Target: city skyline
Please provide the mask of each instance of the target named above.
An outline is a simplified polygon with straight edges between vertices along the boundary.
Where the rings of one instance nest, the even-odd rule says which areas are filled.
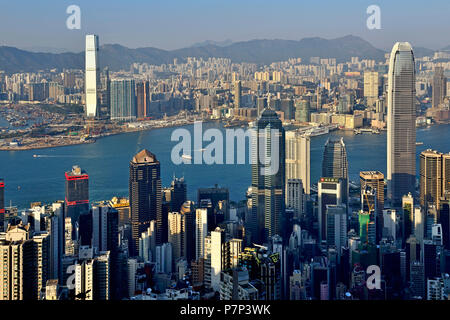
[[[67,30],[84,35],[86,50],[77,54],[41,54],[0,47],[0,280],[0,300],[164,300],[195,301],[244,300],[258,300],[269,306],[277,300],[450,300],[450,142],[450,84],[446,76],[450,69],[450,50],[438,52],[413,47],[401,33],[420,37],[419,29],[427,33],[429,42],[445,38],[429,30],[448,23],[436,15],[430,28],[422,24],[439,2],[431,0],[418,19],[404,20],[421,11],[416,8],[383,1],[378,4],[363,3],[347,8],[342,4],[325,0],[322,4],[287,1],[283,5],[261,1],[216,3],[155,3],[140,1],[106,3],[102,0],[69,5],[67,13],[79,10],[83,20],[66,21]],[[173,30],[186,42],[205,35],[191,31],[215,19],[206,33],[214,34],[215,27],[243,37],[282,32],[288,38],[301,23],[316,33],[338,33],[361,22],[365,34],[395,41],[389,55],[354,35],[327,40],[317,38],[298,41],[254,41],[221,48],[221,44],[172,52],[152,48],[131,50],[115,46],[99,46],[112,38],[131,44],[164,38],[167,46],[178,42]],[[61,34],[51,18],[59,5],[46,11],[48,24],[40,30],[56,43]],[[201,309],[217,316],[221,309],[188,307],[191,316]],[[103,17],[115,16],[115,27],[106,32]],[[97,18],[86,30],[91,8],[97,8]],[[371,21],[365,19],[371,10],[380,10]],[[158,20],[158,29],[144,28]],[[19,35],[27,23],[14,28]],[[30,22],[40,17],[38,8]],[[295,15],[296,8],[309,9]],[[334,28],[330,23],[346,20]],[[150,17],[161,9],[154,22]]]

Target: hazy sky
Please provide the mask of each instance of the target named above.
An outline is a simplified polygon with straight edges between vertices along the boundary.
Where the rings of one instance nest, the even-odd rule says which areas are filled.
[[[100,36],[100,44],[117,43],[133,48],[150,46],[165,49],[172,49],[184,47],[206,40],[222,41],[228,39],[235,41],[243,41],[253,39],[287,39],[296,40],[306,37],[317,36],[330,39],[350,34],[361,36],[380,49],[390,49],[395,41],[409,41],[415,46],[422,46],[435,49],[450,45],[450,0],[270,0],[228,0],[224,1],[204,0],[166,0],[162,1],[146,0],[27,0],[0,0],[0,45],[16,46],[21,48],[38,47],[64,48],[73,51],[83,51],[84,34],[95,33]],[[81,30],[66,29],[66,8],[73,3],[81,8]],[[366,10],[368,6],[374,4],[381,7],[381,30],[369,30],[366,26],[367,17]]]

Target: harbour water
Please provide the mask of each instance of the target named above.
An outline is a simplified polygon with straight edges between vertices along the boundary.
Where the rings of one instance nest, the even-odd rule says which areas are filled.
[[[5,178],[5,202],[23,208],[28,208],[31,202],[38,201],[49,203],[59,199],[64,199],[64,172],[70,170],[73,165],[80,165],[90,175],[90,201],[108,200],[115,196],[128,196],[129,163],[135,153],[145,148],[154,153],[161,164],[162,186],[169,186],[173,176],[184,176],[188,187],[188,198],[196,201],[198,188],[217,185],[229,188],[231,201],[244,200],[246,191],[251,182],[251,171],[250,164],[216,165],[173,164],[171,160],[171,152],[177,141],[171,141],[171,134],[176,128],[159,129],[116,135],[99,139],[95,143],[37,150],[17,151],[0,151],[0,177]],[[315,183],[320,178],[323,148],[328,136],[343,136],[348,154],[350,180],[357,181],[361,170],[379,170],[386,174],[386,133],[375,134],[365,133],[356,135],[338,131],[329,134],[311,138],[311,183]],[[417,140],[424,143],[417,146],[417,154],[426,149],[432,148],[442,152],[450,152],[450,125],[435,125],[428,128],[417,129]],[[227,130],[219,123],[203,123],[203,129],[216,128],[222,131]],[[190,131],[193,136],[193,126],[185,126]],[[210,142],[203,142],[204,147]],[[417,172],[419,166],[417,155]]]

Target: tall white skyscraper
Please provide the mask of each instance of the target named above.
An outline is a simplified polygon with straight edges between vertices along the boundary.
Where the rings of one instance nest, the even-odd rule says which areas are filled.
[[[207,215],[207,209],[205,208],[200,208],[196,210],[196,261],[200,258],[204,257],[205,252],[204,248],[205,238],[208,234]]]
[[[303,184],[304,193],[310,195],[310,138],[302,135],[295,131],[286,131],[285,135],[286,143],[285,150],[286,156],[286,182],[290,179],[301,179]]]
[[[86,117],[96,117],[98,112],[97,102],[98,100],[98,88],[100,84],[99,75],[99,69],[98,58],[99,46],[98,35],[86,35],[85,62],[85,91]]]
[[[394,206],[401,203],[402,196],[410,192],[414,195],[415,183],[415,159],[416,139],[415,120],[416,116],[415,97],[415,63],[414,56],[411,45],[406,42],[398,42],[393,47],[390,58],[388,78],[388,107],[387,130],[387,165],[388,197]]]
[[[222,260],[224,237],[225,235],[223,230],[217,227],[216,230],[211,232],[211,242],[210,253],[211,287],[216,291],[220,291],[220,275],[222,271]]]

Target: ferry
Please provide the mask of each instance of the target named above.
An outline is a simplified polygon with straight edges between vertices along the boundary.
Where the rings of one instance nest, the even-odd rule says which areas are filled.
[[[423,144],[423,142],[416,142],[416,146],[424,145]]]
[[[308,129],[305,133],[306,136],[312,137],[317,136],[324,135],[329,133],[329,128],[327,127],[313,127],[315,128]]]

